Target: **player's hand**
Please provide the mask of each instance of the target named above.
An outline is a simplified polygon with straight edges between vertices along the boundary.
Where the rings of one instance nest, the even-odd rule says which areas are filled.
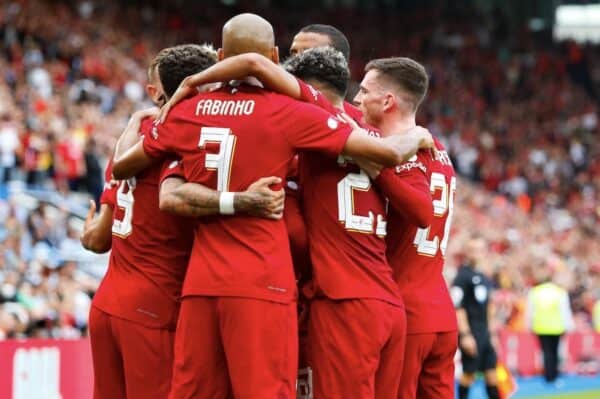
[[[419,149],[430,149],[435,148],[435,145],[432,134],[427,129],[420,126],[415,126],[408,131],[408,133],[417,136],[419,143]]]
[[[383,167],[382,165],[360,157],[353,157],[353,159],[358,165],[371,179],[375,179],[380,173]]]
[[[94,219],[96,212],[96,205],[94,200],[90,200],[89,203],[90,203],[90,207],[87,214],[84,224],[83,232],[85,233],[90,227]],[[83,235],[82,233],[82,237],[83,239]]]
[[[438,152],[436,148],[435,143],[431,134],[427,129],[420,126],[417,126],[409,130],[409,133],[417,135],[419,138],[419,149],[427,149],[431,152],[431,156],[436,160],[438,156]]]
[[[164,123],[165,120],[172,107],[184,99],[194,95],[198,93],[196,86],[191,84],[190,75],[182,81],[173,95],[163,106],[157,119],[160,123]]]
[[[274,177],[265,177],[258,180],[248,187],[246,193],[252,197],[251,205],[246,212],[252,215],[277,220],[281,219],[283,215],[285,196],[285,192],[283,188],[276,191],[271,188],[271,186],[281,184],[282,180],[281,178],[272,176]]]
[[[361,129],[357,122],[351,117],[347,114],[342,112],[337,115],[338,119],[339,119],[348,124],[355,130],[357,130]]]
[[[463,334],[460,339],[460,346],[463,351],[470,356],[474,357],[477,356],[477,345],[475,340],[472,334]]]

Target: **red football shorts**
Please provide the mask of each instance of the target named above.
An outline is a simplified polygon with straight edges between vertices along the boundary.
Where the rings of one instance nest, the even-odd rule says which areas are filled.
[[[310,306],[308,347],[309,351],[309,360],[313,373],[313,383],[314,397],[321,399],[368,399],[372,398],[383,399],[396,399],[403,365],[406,333],[406,317],[404,308],[392,305],[383,301],[371,299],[332,300],[319,298],[312,301]]]
[[[172,389],[169,398],[174,399],[223,399],[233,397],[237,399],[283,399],[294,398],[297,373],[298,347],[296,303],[284,304],[248,298],[191,296],[183,298],[176,332]]]
[[[407,335],[404,365],[398,399],[430,399],[453,398],[455,393],[454,370],[454,357],[456,353],[458,340],[457,331],[419,334],[411,334]]]
[[[170,389],[173,359],[174,331],[163,329],[154,329],[110,315],[92,306],[90,313],[89,324],[94,372],[94,399],[151,398],[162,399],[166,398]]]

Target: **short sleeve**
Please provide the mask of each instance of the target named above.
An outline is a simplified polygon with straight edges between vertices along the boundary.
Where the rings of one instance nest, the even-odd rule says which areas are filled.
[[[105,204],[114,209],[116,202],[116,194],[118,189],[118,185],[111,185],[112,175],[112,161],[109,161],[105,171],[105,181],[103,190],[100,199],[100,204]]]
[[[156,122],[147,123],[148,118],[143,121],[140,130],[140,134],[144,136],[143,145],[144,152],[151,158],[164,158],[167,153],[171,152],[172,144],[172,129],[173,123],[167,122],[163,124],[155,123]]]
[[[312,150],[322,152],[332,156],[337,156],[342,152],[348,138],[352,131],[352,127],[346,123],[341,121],[330,113],[314,105],[300,102],[295,102],[287,109],[287,115],[284,119],[287,125],[282,129],[289,143],[297,150]]]
[[[172,177],[179,177],[185,179],[183,164],[180,160],[168,159],[170,160],[165,161],[162,168],[160,179],[161,184],[165,179]]]
[[[344,110],[346,114],[347,114],[353,119],[357,121],[361,121],[363,116],[362,112],[355,106],[347,102],[344,102]]]

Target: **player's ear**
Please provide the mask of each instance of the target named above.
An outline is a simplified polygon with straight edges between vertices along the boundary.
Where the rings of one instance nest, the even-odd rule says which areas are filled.
[[[383,108],[384,112],[388,112],[394,108],[397,104],[397,100],[396,96],[392,93],[388,92],[389,93],[385,93],[385,97],[383,103]]]
[[[145,88],[146,90],[147,95],[154,101],[158,98],[159,94],[157,93],[159,92],[158,88],[154,85],[150,84],[147,84]]]
[[[280,61],[279,55],[278,46],[274,46],[272,50],[272,53],[271,58],[274,63],[279,64],[279,59]]]
[[[219,48],[217,51],[217,53],[218,61],[222,61],[224,58],[224,53],[222,48]]]

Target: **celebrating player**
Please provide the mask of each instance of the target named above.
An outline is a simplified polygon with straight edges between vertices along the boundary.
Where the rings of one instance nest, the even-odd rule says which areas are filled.
[[[192,220],[173,216],[159,210],[158,187],[162,166],[159,164],[134,178],[107,186],[102,197],[101,215],[92,220],[95,205],[91,208],[82,239],[83,246],[101,252],[113,246],[108,271],[93,300],[90,318],[90,331],[95,377],[94,398],[122,398],[129,397],[164,398],[169,393],[173,358],[174,329],[179,307],[179,297],[193,239]],[[216,61],[216,52],[207,46],[182,45],[165,49],[156,56],[149,69],[148,95],[158,104],[163,103],[186,75],[200,70]],[[262,193],[236,193],[236,203],[246,205],[253,203],[263,206],[266,197],[281,203],[283,195],[267,189],[268,179],[254,186]],[[214,191],[189,184],[185,187],[195,193],[196,202],[202,205],[202,212],[196,212],[197,216],[211,213],[209,201],[203,201],[205,191]],[[140,125],[151,126],[150,122],[141,122],[146,116],[153,115],[156,111],[140,111],[132,117],[127,130],[137,136]],[[186,204],[180,199],[177,204],[180,208]],[[175,168],[167,168],[169,173],[174,173]],[[107,182],[111,173],[107,168]]]
[[[406,308],[408,336],[399,398],[405,399],[424,398],[449,398],[454,396],[454,367],[453,358],[456,351],[457,326],[452,304],[442,271],[449,233],[456,187],[456,178],[448,156],[442,145],[436,140],[436,151],[434,156],[428,151],[421,151],[407,162],[380,172],[366,164],[365,168],[390,200],[391,207],[388,217],[387,257],[394,270],[395,278],[401,290]],[[360,90],[355,99],[367,122],[379,128],[384,136],[405,132],[415,126],[415,114],[427,91],[428,77],[423,66],[409,58],[389,58],[370,61],[366,67],[366,74],[361,83]]]
[[[221,217],[197,226],[196,239],[183,291],[183,303],[177,330],[175,370],[171,394],[172,398],[187,397],[194,391],[201,397],[226,397],[230,386],[235,397],[268,397],[293,395],[296,376],[295,286],[285,228],[281,221],[264,221],[254,218],[235,218]],[[222,202],[227,206],[229,189],[245,186],[256,173],[284,176],[297,150],[307,149],[325,152],[334,157],[343,152],[349,155],[361,155],[388,163],[398,163],[417,148],[420,138],[410,142],[396,138],[392,141],[370,137],[359,129],[353,129],[317,107],[266,91],[248,79],[210,93],[200,94],[174,107],[164,125],[158,125],[156,138],[135,146],[123,156],[116,159],[113,171],[121,177],[134,173],[165,153],[174,152],[181,155],[187,181],[207,182],[221,191]],[[272,28],[264,19],[252,14],[243,14],[232,19],[224,26],[221,56],[226,57],[250,51],[257,52],[277,61]],[[256,373],[249,373],[245,365],[251,362]],[[204,165],[217,170],[205,174]],[[257,149],[269,156],[258,156]],[[198,330],[206,331],[205,335],[198,336]]]
[[[396,398],[402,369],[406,328],[406,319],[400,294],[385,256],[386,212],[385,199],[353,161],[347,158],[332,159],[314,154],[300,154],[300,172],[303,194],[303,206],[309,237],[314,280],[314,297],[310,307],[308,351],[310,364],[314,371],[314,397],[375,398]],[[348,66],[342,54],[329,47],[308,50],[288,60],[285,66],[290,73],[314,86],[318,92],[299,80],[303,99],[330,109],[330,113],[343,111],[349,75]]]
[[[384,216],[385,211],[380,198],[370,187],[367,176],[360,173],[348,173],[351,166],[344,159],[342,164],[301,154],[301,169],[303,177],[304,209],[306,214],[317,289],[321,297],[338,298],[378,298],[363,305],[372,310],[379,304],[384,312],[386,307],[376,300],[381,300],[398,305],[397,288],[385,259],[377,258],[377,247],[382,255],[386,248],[382,239],[376,239],[375,234],[385,235],[383,216],[376,222],[373,218],[377,212]],[[404,328],[391,329],[392,322],[381,328],[380,333],[389,332],[386,350],[382,350],[381,342],[363,341],[356,338],[365,332],[359,321],[369,321],[372,328],[385,319],[367,313],[354,324],[345,323],[346,339],[353,342],[362,342],[366,347],[347,353],[333,353],[327,348],[344,348],[344,344],[334,345],[327,339],[342,339],[339,334],[320,332],[341,325],[332,317],[319,317],[321,309],[334,313],[352,310],[331,305],[331,301],[319,300],[312,306],[314,312],[310,319],[313,346],[311,363],[315,366],[315,392],[316,396],[364,397],[389,395],[396,397],[402,365],[402,347]],[[299,77],[317,85],[325,95],[313,89],[262,57],[246,54],[223,61],[185,81],[169,103],[175,102],[182,92],[192,90],[192,85],[249,74],[257,77],[269,87],[327,108],[332,112],[341,112],[349,73],[343,55],[329,48],[311,49],[287,61],[285,65]],[[362,355],[381,351],[381,359],[364,368]],[[372,237],[346,231],[343,226],[354,226],[349,229],[375,233]],[[344,249],[331,256],[331,248],[339,248],[340,244]],[[360,206],[366,217],[353,214]],[[340,302],[348,307],[361,301],[349,301]],[[425,203],[431,210],[431,197],[426,197]],[[339,202],[326,207],[321,206],[326,201]],[[359,202],[347,204],[342,199],[354,199]],[[373,383],[361,385],[365,378]],[[352,371],[367,376],[351,375]],[[351,325],[356,328],[352,331],[347,325]],[[355,320],[356,316],[343,319]],[[344,208],[349,214],[339,211]],[[356,367],[344,366],[353,363]],[[327,97],[337,108],[333,108]],[[392,357],[392,364],[386,363]],[[380,229],[373,228],[377,223]],[[359,192],[360,186],[365,193]],[[333,214],[327,211],[331,207]]]

